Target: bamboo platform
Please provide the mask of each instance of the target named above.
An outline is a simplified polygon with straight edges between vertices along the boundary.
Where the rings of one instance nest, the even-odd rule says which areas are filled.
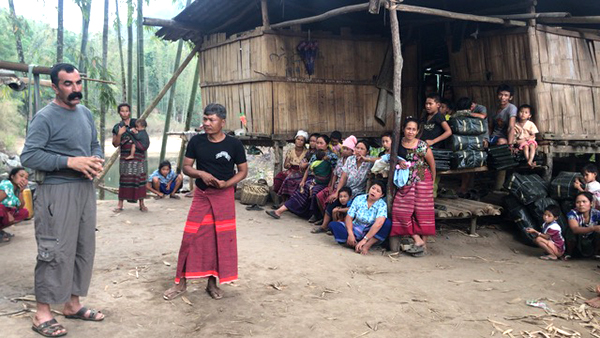
[[[436,198],[434,202],[437,205],[445,206],[446,210],[435,209],[435,214],[436,220],[441,219],[471,219],[470,230],[470,234],[476,234],[477,224],[477,219],[482,216],[499,216],[502,212],[502,207],[492,204],[460,198],[455,199],[443,198]]]

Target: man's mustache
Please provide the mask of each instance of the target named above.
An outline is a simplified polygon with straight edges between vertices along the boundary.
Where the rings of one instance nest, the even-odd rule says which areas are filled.
[[[67,99],[70,101],[77,99],[81,100],[83,96],[81,92],[72,92],[68,97]]]

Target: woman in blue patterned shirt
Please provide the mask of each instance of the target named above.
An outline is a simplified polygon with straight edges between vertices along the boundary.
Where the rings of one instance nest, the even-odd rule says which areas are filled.
[[[329,226],[333,233],[336,241],[341,244],[345,243],[349,246],[355,249],[356,253],[366,254],[373,245],[386,239],[391,229],[391,221],[387,219],[387,205],[384,198],[385,194],[385,185],[380,182],[374,182],[367,194],[358,196],[354,199],[346,217],[345,222],[331,222]]]

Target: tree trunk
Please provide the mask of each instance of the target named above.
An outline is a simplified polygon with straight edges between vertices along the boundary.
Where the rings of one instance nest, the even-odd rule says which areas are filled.
[[[174,100],[176,93],[176,87],[177,83],[175,82],[170,90],[167,111],[165,120],[164,131],[163,130],[161,149],[160,153],[159,162],[161,162],[165,159],[167,142],[168,138],[167,132],[168,132],[170,128],[170,124],[173,108]],[[173,72],[175,72],[179,67],[181,59],[181,55],[183,46],[183,41],[181,38],[178,43],[177,53],[176,54]],[[190,0],[187,0],[186,7],[190,6]]]
[[[107,72],[108,50],[108,28],[109,6],[109,0],[104,0],[104,21],[103,25],[102,46],[102,80],[108,80]],[[104,154],[105,146],[106,113],[107,108],[106,106],[107,104],[105,100],[107,96],[103,95],[100,101],[100,142],[102,150]],[[107,93],[109,89],[107,84],[101,84],[103,93]],[[104,200],[104,191],[100,189],[99,198]],[[101,180],[99,184],[103,184],[103,180]]]
[[[9,0],[9,5],[13,31],[15,36],[17,52],[19,58],[19,62],[24,64],[26,63],[24,57],[23,49],[21,39],[21,34],[22,34],[20,25],[18,20],[16,14],[14,7],[14,2],[13,0]]]
[[[187,110],[187,114],[185,120],[185,126],[184,131],[188,131],[190,129],[191,125],[192,116],[194,108],[197,92],[199,80],[199,73],[201,62],[200,53],[197,57],[197,62],[195,70],[194,77],[192,85],[192,89]],[[178,159],[177,166],[178,171],[181,171],[184,153],[186,146],[186,142],[182,141]]]
[[[138,0],[137,7],[137,38],[138,42],[137,49],[138,53],[137,57],[138,71],[138,83],[137,114],[138,118],[145,109],[145,82],[144,53],[143,30],[143,0]]]
[[[127,40],[127,54],[128,58],[127,65],[127,89],[128,87],[126,102],[133,105],[133,96],[132,98],[133,90],[133,7],[132,0],[127,0],[127,7],[128,10],[127,15],[127,34],[128,32]]]
[[[88,35],[91,10],[91,6],[92,0],[82,0],[76,2],[80,8],[82,15],[82,36],[80,48],[79,63],[79,71],[86,73],[87,57],[86,53],[87,51],[87,46],[89,34]],[[88,86],[84,86],[83,91],[84,89],[83,102],[87,106],[89,101],[88,96]]]
[[[121,23],[119,15],[119,9],[118,11],[119,5],[118,0],[115,0],[116,22],[119,51],[121,68],[122,92],[121,102],[126,102],[127,98],[128,87],[127,87],[125,70],[122,44],[121,29]]]
[[[57,63],[59,63],[63,61],[63,38],[64,34],[63,23],[63,0],[58,0],[58,14],[57,37],[57,53],[56,57],[57,59]]]

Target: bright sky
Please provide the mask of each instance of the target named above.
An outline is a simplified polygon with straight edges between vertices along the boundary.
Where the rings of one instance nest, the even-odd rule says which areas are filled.
[[[56,29],[58,20],[57,11],[58,0],[14,0],[15,11],[18,16],[26,16],[33,20],[47,22],[52,27]],[[144,1],[143,15],[146,17],[152,17],[165,19],[169,19],[175,16],[182,10],[183,6],[179,6],[172,1],[168,0],[150,0],[150,5],[146,5],[146,1]],[[73,0],[63,0],[64,12],[64,29],[77,33],[81,33],[82,16],[79,8]],[[104,0],[92,0],[92,5],[90,25],[90,33],[98,33],[102,31],[103,19],[103,13]],[[119,13],[123,30],[126,23],[127,6],[125,0],[119,0]],[[110,13],[109,24],[109,29],[112,29],[115,16],[115,0],[109,0],[109,9]],[[0,0],[0,8],[4,9],[8,9],[8,1],[4,0]],[[132,2],[136,4],[137,0]],[[175,1],[180,3],[183,1]],[[134,19],[136,14],[134,11]]]

